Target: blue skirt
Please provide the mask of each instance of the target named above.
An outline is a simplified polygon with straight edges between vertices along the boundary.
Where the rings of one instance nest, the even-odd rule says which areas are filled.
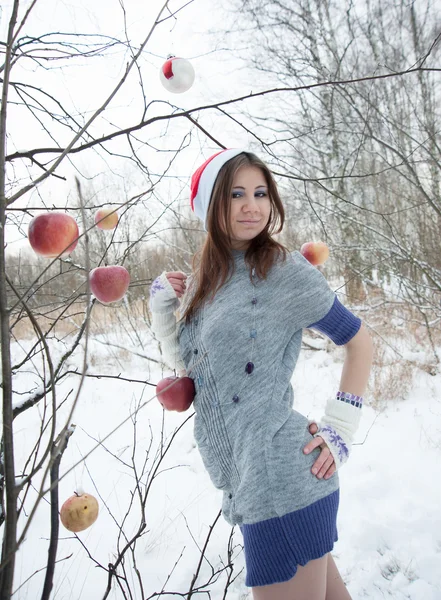
[[[284,582],[290,580],[296,573],[298,565],[303,566],[311,560],[320,558],[332,550],[338,536],[336,523],[339,500],[339,490],[338,490],[306,507],[279,517],[273,518],[253,524],[245,524],[240,527],[243,535],[246,566],[246,586],[250,587],[261,586]]]

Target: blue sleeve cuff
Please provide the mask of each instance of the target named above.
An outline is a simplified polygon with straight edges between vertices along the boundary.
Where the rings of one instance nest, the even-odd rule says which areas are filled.
[[[361,326],[361,319],[357,317],[342,304],[336,296],[332,306],[328,313],[320,320],[307,327],[319,331],[327,336],[337,345],[343,345],[350,341],[356,334],[359,330]]]

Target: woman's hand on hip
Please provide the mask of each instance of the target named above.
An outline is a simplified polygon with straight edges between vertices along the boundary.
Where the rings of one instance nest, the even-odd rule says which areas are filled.
[[[168,272],[164,275],[166,275],[167,279],[172,286],[178,298],[181,298],[184,293],[186,289],[186,285],[187,275],[182,272]]]
[[[319,456],[313,465],[311,471],[317,478],[322,479],[320,478],[328,479],[335,473],[336,469],[334,459],[328,447],[321,436],[317,436],[310,441],[304,448],[304,453],[308,454],[316,448],[322,448]],[[317,433],[318,427],[316,423],[311,423],[309,426],[309,432],[313,435]]]

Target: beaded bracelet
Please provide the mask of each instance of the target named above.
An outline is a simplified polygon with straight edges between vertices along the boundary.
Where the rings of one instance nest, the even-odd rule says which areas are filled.
[[[363,398],[359,396],[346,392],[338,391],[336,397],[336,399],[350,404],[358,408],[362,408]]]

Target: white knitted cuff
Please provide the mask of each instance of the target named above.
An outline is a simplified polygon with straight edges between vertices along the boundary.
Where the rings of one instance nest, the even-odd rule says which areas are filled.
[[[172,369],[179,371],[185,370],[185,366],[182,360],[180,352],[179,346],[176,341],[176,338],[172,339],[167,339],[161,342],[162,356],[165,363]]]
[[[153,312],[162,313],[170,311],[174,312],[179,304],[179,301],[173,288],[166,276],[166,272],[165,271],[153,281],[150,290],[150,307]]]
[[[161,344],[162,356],[165,363],[173,369],[179,370],[185,368],[181,358],[178,340],[178,332],[179,326],[173,313],[159,313],[153,312],[151,328],[157,339]]]
[[[335,398],[328,400],[323,418],[318,425],[319,429],[314,437],[321,436],[329,448],[338,470],[347,460],[351,449],[354,435],[358,427],[361,416],[361,405],[357,407]]]
[[[151,328],[157,338],[162,341],[169,336],[177,334],[177,321],[174,313],[160,313],[152,312],[152,319]]]
[[[151,328],[161,345],[162,355],[163,360],[171,369],[180,370],[185,369],[180,353],[178,341],[178,330],[179,326],[175,314],[179,301],[173,288],[166,276],[166,271],[159,276],[152,283],[150,290],[150,306],[152,313],[152,321]]]

